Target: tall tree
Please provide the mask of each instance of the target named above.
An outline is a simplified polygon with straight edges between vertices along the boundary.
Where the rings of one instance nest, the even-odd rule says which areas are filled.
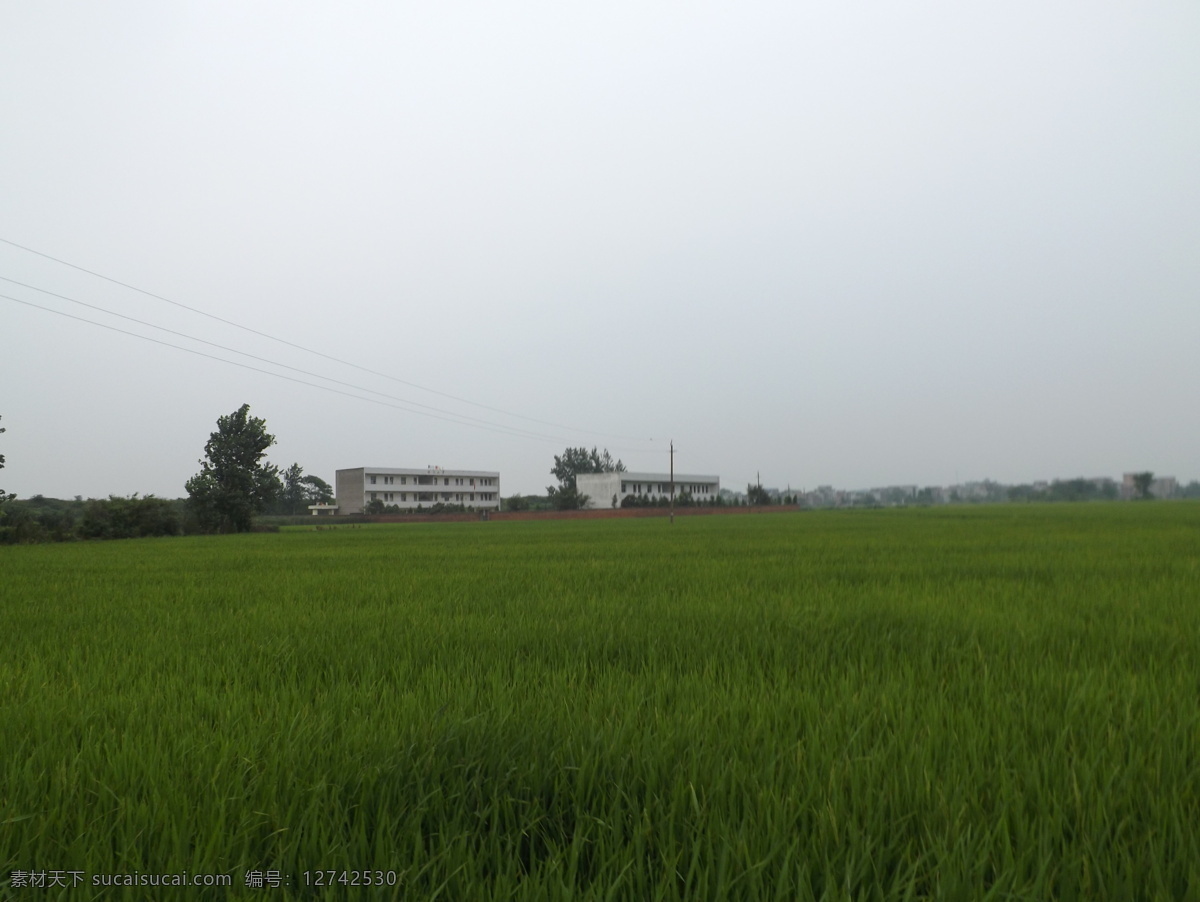
[[[590,451],[584,447],[568,448],[560,455],[555,456],[551,474],[560,482],[557,487],[547,487],[547,493],[554,506],[558,509],[574,509],[582,507],[588,499],[578,493],[576,482],[577,475],[581,474],[615,472],[626,472],[625,466],[619,459],[614,460],[606,448],[601,454],[594,446]]]
[[[205,458],[200,461],[201,471],[187,481],[188,502],[204,529],[215,532],[241,532],[250,530],[253,516],[263,510],[279,491],[278,468],[262,461],[267,449],[275,443],[275,437],[267,433],[264,419],[250,416],[248,404],[243,404],[236,412],[218,418],[216,432],[211,433],[205,448]]]
[[[310,504],[329,503],[334,500],[333,489],[322,478],[312,475],[305,475],[302,467],[298,463],[294,463],[280,472],[280,491],[268,510],[273,513],[292,516],[304,513]]]
[[[279,514],[295,515],[301,511],[304,502],[303,470],[297,462],[280,472],[281,488],[276,500],[274,508]]]

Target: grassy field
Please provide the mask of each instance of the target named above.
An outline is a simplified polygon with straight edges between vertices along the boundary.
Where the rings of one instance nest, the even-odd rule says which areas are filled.
[[[997,506],[993,507],[585,522],[422,524],[242,536],[0,548],[0,895],[18,899],[268,898],[545,899],[1200,899],[1200,504]],[[230,889],[94,886],[104,874],[229,874]],[[80,871],[76,888],[20,888],[24,873]],[[279,888],[246,888],[248,874],[278,872]]]

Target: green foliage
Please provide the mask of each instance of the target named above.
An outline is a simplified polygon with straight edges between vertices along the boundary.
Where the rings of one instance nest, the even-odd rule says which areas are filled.
[[[542,511],[555,509],[554,503],[548,496],[528,495],[518,495],[503,500],[502,509],[506,511]]]
[[[666,508],[670,506],[670,501],[668,497],[664,495],[657,495],[649,494],[639,495],[631,494],[625,496],[620,503],[621,508]]]
[[[763,488],[761,484],[748,484],[747,489],[747,501],[750,506],[764,506],[772,504],[772,499],[769,493]]]
[[[424,515],[445,514],[459,514],[473,512],[476,508],[458,503],[437,502],[428,507],[418,504],[415,508],[409,507],[401,507],[397,504],[385,504],[382,500],[374,499],[365,506],[364,513],[368,515],[407,515],[420,514]]]
[[[1036,488],[1030,485],[1019,485],[1008,488],[1001,496],[995,499],[1001,501],[1017,501],[1074,502],[1115,500],[1119,495],[1116,483],[1111,480],[1096,481],[1081,478],[1062,480],[1056,480],[1047,486]]]
[[[156,498],[150,495],[140,499],[136,494],[128,498],[113,496],[108,499],[62,500],[36,495],[28,499],[14,500],[5,506],[4,518],[0,525],[0,544],[24,544],[71,541],[78,539],[117,539],[177,535],[182,532],[183,502]]]
[[[297,462],[279,472],[280,488],[270,507],[272,513],[295,516],[305,511],[304,499],[303,470]]]
[[[305,475],[301,480],[303,491],[302,500],[305,507],[314,504],[331,504],[335,499],[334,490],[327,482],[315,475]]]
[[[243,404],[236,412],[219,418],[217,431],[212,433],[205,447],[205,458],[201,460],[201,471],[186,483],[189,504],[198,522],[205,531],[222,533],[250,531],[254,515],[263,511],[279,491],[278,468],[262,461],[267,449],[275,443],[275,438],[266,432],[265,421],[249,415],[249,404]]]
[[[128,498],[113,496],[105,500],[93,499],[86,502],[79,528],[80,537],[90,539],[121,539],[180,535],[182,530],[179,512],[170,501],[149,495],[139,499],[136,493]]]
[[[28,544],[46,542],[68,541],[77,538],[77,521],[83,509],[83,501],[64,501],[36,495],[28,499],[16,500],[10,498],[0,509],[0,544]]]
[[[579,492],[574,485],[559,488],[547,487],[547,492],[552,502],[554,510],[575,510],[584,508],[590,500],[590,496]]]
[[[7,501],[11,500],[16,497],[15,494],[6,493],[0,488],[0,505],[3,505]],[[5,463],[5,456],[0,452],[0,469],[4,469]],[[4,427],[0,427],[0,434],[5,433],[7,429]],[[0,509],[0,518],[3,517],[2,509]],[[0,519],[0,524],[2,524],[4,520]]]
[[[1133,475],[1133,482],[1135,493],[1137,500],[1152,500],[1151,489],[1154,478],[1153,472],[1146,471],[1137,473]]]
[[[1194,602],[1200,506],[1096,504],[697,517],[658,519],[390,526],[243,536],[0,549],[0,634],[17,638],[4,653],[0,699],[0,859],[30,869],[44,862],[89,873],[231,873],[236,889],[191,889],[178,895],[201,902],[247,897],[245,872],[277,867],[292,883],[268,892],[274,900],[373,898],[516,899],[1188,899],[1195,893],[1200,832],[1200,745],[1195,662],[1200,656],[1200,610]],[[315,868],[395,870],[394,892],[305,888],[302,874]]]
[[[614,460],[607,449],[600,453],[594,446],[590,451],[584,447],[568,448],[560,455],[556,455],[550,472],[558,481],[558,486],[547,487],[547,494],[555,508],[561,510],[580,509],[587,504],[589,497],[578,492],[575,478],[581,474],[617,472],[625,472],[626,468],[619,459]]]
[[[515,494],[509,498],[503,499],[502,504],[503,509],[507,511],[527,511],[530,507],[529,502],[519,494]]]
[[[295,516],[309,513],[308,505],[330,503],[334,500],[334,492],[327,482],[314,475],[305,475],[301,466],[297,462],[280,472],[280,489],[269,509],[272,514]]]

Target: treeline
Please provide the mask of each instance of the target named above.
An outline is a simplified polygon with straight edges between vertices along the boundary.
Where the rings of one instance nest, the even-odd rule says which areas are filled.
[[[557,509],[553,499],[546,495],[525,495],[515,494],[511,497],[502,499],[502,511],[545,511]]]
[[[317,476],[306,475],[297,462],[283,470],[262,460],[266,451],[276,440],[266,432],[264,420],[250,416],[248,404],[217,420],[217,431],[210,434],[200,472],[186,482],[187,499],[168,500],[149,495],[84,500],[78,496],[71,502],[37,495],[22,501],[0,489],[0,544],[34,543],[77,540],[141,538],[199,533],[243,532],[255,528],[253,519],[263,514],[294,517],[307,511],[309,505],[333,502],[333,488]],[[7,465],[4,454],[0,454],[0,471]]]
[[[128,497],[112,496],[105,499],[59,499],[36,495],[26,499],[17,499],[11,495],[0,496],[0,545],[45,543],[84,540],[107,540],[204,534],[218,531],[201,510],[184,498],[168,499],[136,493]],[[261,513],[278,517],[293,517],[308,513],[307,505],[332,501],[332,489],[317,477],[303,475],[299,466],[295,464],[283,472],[278,488],[264,504]]]
[[[667,508],[671,506],[670,498],[664,495],[655,496],[649,495],[628,495],[619,502],[622,509],[639,508]],[[696,499],[689,491],[676,492],[674,506],[678,508],[697,507],[719,507],[726,506],[726,501],[718,495],[708,499]]]
[[[69,500],[53,499],[37,495],[25,500],[8,500],[0,506],[0,544],[13,544],[174,536],[199,531],[197,525],[188,517],[184,502],[134,494],[129,497],[111,496],[107,499]]]
[[[187,499],[165,499],[152,495],[140,496],[136,493],[130,497],[114,496],[104,499],[58,499],[36,495],[26,499],[6,499],[0,503],[0,544],[24,544],[86,540],[106,540],[203,534],[211,530],[188,504]],[[265,514],[287,518],[307,511],[308,498],[298,498],[282,493],[268,507]],[[324,501],[326,496],[323,491],[317,498]]]
[[[758,487],[760,491],[749,496],[739,496],[731,493],[714,496],[710,498],[696,498],[690,492],[682,491],[676,493],[675,502],[676,508],[697,507],[741,507],[750,506],[793,505],[798,503],[798,495],[772,495]],[[524,496],[517,494],[502,500],[502,511],[547,511],[559,509],[552,497],[529,495]],[[670,500],[668,496],[646,495],[627,495],[620,503],[620,508],[670,508]],[[584,504],[591,500],[589,496],[576,494],[579,503]]]
[[[1091,480],[1082,478],[1056,481],[1047,486],[1018,485],[1007,487],[1007,501],[1037,501],[1060,502],[1115,500],[1119,497],[1119,489],[1115,482],[1107,482],[1097,483]]]

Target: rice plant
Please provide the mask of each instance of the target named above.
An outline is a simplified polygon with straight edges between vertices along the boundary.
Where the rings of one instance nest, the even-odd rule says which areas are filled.
[[[1114,504],[837,512],[660,520],[432,524],[0,549],[0,894],[17,899],[734,899],[1200,899],[1200,505]],[[148,890],[97,878],[226,874],[231,886]],[[32,875],[66,872],[76,885],[27,887]]]

